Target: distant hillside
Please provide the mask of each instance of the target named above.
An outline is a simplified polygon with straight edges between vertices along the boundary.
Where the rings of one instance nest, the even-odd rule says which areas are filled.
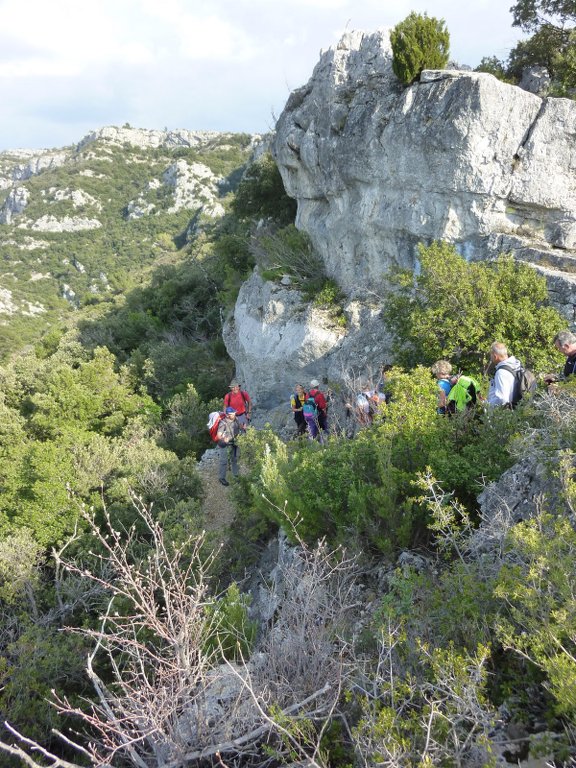
[[[192,239],[204,224],[223,216],[245,166],[261,137],[244,134],[179,131],[147,131],[128,127],[105,127],[84,137],[77,146],[51,150],[14,150],[0,153],[0,323],[3,327],[0,358],[34,339],[75,308],[104,301],[139,284],[147,269]]]

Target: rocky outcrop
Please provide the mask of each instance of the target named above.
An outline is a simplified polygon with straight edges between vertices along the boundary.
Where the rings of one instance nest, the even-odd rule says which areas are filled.
[[[60,150],[38,150],[20,149],[0,152],[0,189],[8,189],[15,183],[26,180],[46,170],[57,168],[65,164],[70,157],[70,153]]]
[[[14,215],[18,215],[24,211],[29,201],[30,194],[27,188],[18,186],[12,189],[9,193],[0,210],[0,224],[10,224]]]
[[[256,270],[240,290],[233,316],[225,323],[224,337],[229,353],[236,363],[238,377],[248,388],[258,406],[265,409],[269,419],[271,409],[280,404],[291,419],[291,412],[286,407],[295,384],[300,383],[307,387],[310,379],[315,378],[325,383],[340,381],[348,377],[350,365],[358,365],[362,368],[378,368],[386,359],[382,357],[389,344],[382,324],[380,308],[367,301],[350,300],[345,307],[348,323],[346,329],[339,326],[327,310],[313,306],[299,291],[281,284],[264,280]]]
[[[35,231],[44,232],[72,232],[96,229],[102,227],[102,223],[96,219],[90,219],[86,217],[77,217],[65,216],[59,219],[51,215],[45,215],[33,222],[24,222],[18,226],[22,228],[28,228]]]
[[[115,126],[106,126],[97,130],[89,132],[78,144],[77,149],[79,150],[94,142],[101,140],[114,144],[120,145],[127,144],[145,149],[163,147],[167,148],[186,147],[203,147],[215,140],[220,140],[224,134],[220,132],[200,131],[193,131],[181,129],[175,130],[155,130],[141,129],[128,126],[121,127]],[[259,138],[254,136],[255,141]]]
[[[374,34],[348,33],[337,46],[324,53],[308,84],[292,94],[279,120],[274,150],[287,190],[298,202],[297,225],[308,232],[331,273],[348,292],[380,279],[391,264],[414,264],[416,243],[444,239],[454,243],[468,258],[490,258],[505,246],[514,252],[530,249],[545,257],[561,251],[572,257],[576,256],[574,237],[576,222],[576,143],[573,128],[576,118],[576,103],[565,99],[543,99],[486,74],[451,70],[423,72],[420,82],[403,89],[391,71],[391,50],[386,30]]]
[[[565,99],[547,99],[501,82],[489,74],[452,70],[423,72],[420,81],[405,89],[393,74],[388,31],[372,33],[350,32],[322,55],[308,83],[291,94],[278,122],[272,147],[288,193],[298,201],[297,227],[307,232],[325,264],[328,275],[338,282],[349,300],[365,305],[366,297],[386,291],[386,273],[393,265],[416,266],[416,244],[441,239],[452,242],[467,259],[488,259],[506,251],[540,269],[548,279],[554,301],[571,321],[576,303],[576,102]],[[327,350],[323,344],[312,347],[302,318],[299,348],[294,334],[290,353],[274,368],[275,355],[267,358],[269,379],[278,380],[293,361],[301,363],[300,371],[334,371],[333,352],[348,345],[353,365],[388,354],[383,332],[366,354],[355,323],[349,323],[346,337]],[[261,386],[249,372],[255,369],[259,348],[267,348],[264,327],[258,336],[249,317],[254,309],[237,309],[233,339],[227,336],[227,346],[250,385]],[[253,307],[268,307],[266,289],[256,296],[251,286]],[[285,345],[282,319],[274,323],[279,349]]]
[[[170,165],[162,175],[162,181],[155,179],[150,180],[138,198],[128,203],[127,210],[127,218],[132,220],[145,216],[163,212],[163,208],[157,204],[158,196],[158,190],[164,188],[173,200],[172,205],[166,209],[166,213],[176,213],[182,210],[194,210],[197,215],[201,213],[211,218],[223,217],[225,210],[219,199],[221,187],[224,183],[224,179],[214,174],[207,165],[199,162],[188,163],[185,159],[179,159]]]

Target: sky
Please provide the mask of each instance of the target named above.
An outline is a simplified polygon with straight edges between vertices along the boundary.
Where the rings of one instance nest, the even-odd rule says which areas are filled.
[[[450,33],[452,60],[475,67],[485,55],[504,59],[523,34],[512,26],[511,0],[293,0],[47,0],[0,0],[0,151],[19,148],[47,148],[73,145],[89,132],[107,125],[129,125],[150,129],[177,129],[263,133],[273,129],[291,91],[308,82],[321,51],[335,45],[346,30],[371,31],[395,25],[413,11],[444,20]]]

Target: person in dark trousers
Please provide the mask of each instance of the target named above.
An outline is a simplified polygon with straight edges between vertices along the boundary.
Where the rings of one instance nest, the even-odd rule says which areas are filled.
[[[318,380],[314,379],[310,382],[310,389],[308,393],[308,398],[313,397],[317,408],[317,416],[316,420],[318,430],[316,434],[321,431],[320,440],[323,443],[324,436],[328,434],[327,400],[324,394],[319,388],[320,385]],[[316,435],[312,433],[312,438],[316,437]]]
[[[291,407],[293,412],[297,430],[297,436],[303,435],[306,433],[307,425],[304,417],[303,410],[304,403],[307,397],[307,394],[301,384],[296,384],[294,393],[291,396]]]
[[[226,478],[229,458],[233,477],[238,477],[238,465],[239,449],[235,441],[240,431],[240,427],[237,421],[235,408],[227,407],[225,413],[225,418],[222,418],[218,427],[217,433],[219,453],[219,482],[225,486],[230,485]]]

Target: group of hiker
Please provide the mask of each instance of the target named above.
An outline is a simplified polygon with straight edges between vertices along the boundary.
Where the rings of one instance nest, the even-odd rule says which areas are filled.
[[[314,378],[310,383],[310,388],[307,393],[302,384],[297,384],[290,400],[296,426],[297,437],[306,434],[312,439],[318,439],[322,443],[328,432],[328,404],[326,395],[320,389],[320,382]]]
[[[229,386],[229,392],[225,395],[223,404],[224,410],[220,413],[210,414],[214,417],[212,426],[209,421],[209,429],[215,430],[214,437],[219,450],[219,481],[223,486],[228,486],[227,473],[229,463],[233,477],[237,477],[239,472],[238,465],[239,449],[235,439],[241,431],[245,431],[251,419],[252,402],[248,393],[241,389],[240,383],[236,380],[232,380]]]
[[[535,388],[536,380],[526,383],[532,374],[524,369],[519,360],[508,352],[507,346],[501,342],[495,342],[491,345],[489,370],[493,369],[486,402],[489,407],[499,407],[514,408],[526,392]],[[437,360],[430,369],[438,382],[438,394],[437,414],[448,415],[473,409],[480,402],[484,402],[478,382],[471,376],[460,373],[453,375],[451,362],[444,360]]]
[[[236,440],[241,431],[245,431],[251,419],[252,402],[250,397],[237,380],[233,380],[229,386],[230,391],[224,396],[223,411],[211,413],[208,428],[218,447],[219,453],[219,483],[228,487],[227,472],[230,466],[233,477],[237,477],[239,472],[238,466],[239,450]],[[291,407],[295,418],[297,436],[306,435],[311,439],[318,439],[322,444],[328,433],[328,405],[327,396],[322,391],[318,380],[312,379],[307,392],[301,383],[296,386],[291,398]]]
[[[507,347],[503,342],[494,342],[490,348],[490,360],[489,369],[492,373],[486,403],[488,407],[501,407],[511,409],[515,407],[525,395],[534,393],[537,386],[537,381],[533,373],[522,364],[514,355],[509,354]],[[438,383],[438,394],[437,413],[444,415],[473,409],[477,402],[483,400],[478,383],[473,377],[461,374],[452,375],[452,366],[448,360],[439,360],[430,368]],[[558,351],[565,355],[566,360],[562,374],[546,374],[543,378],[543,383],[547,386],[576,373],[576,335],[568,330],[557,332],[553,342]]]
[[[237,380],[232,380],[224,400],[222,412],[210,414],[209,429],[219,449],[219,483],[228,487],[227,473],[229,465],[234,478],[238,476],[238,462],[239,450],[235,440],[241,431],[245,431],[251,420],[252,403],[250,397]],[[536,379],[507,348],[503,342],[494,342],[490,348],[490,383],[486,403],[488,407],[514,408],[523,397],[536,389]],[[485,401],[480,392],[480,384],[471,376],[460,373],[454,374],[452,364],[447,360],[437,360],[430,369],[437,380],[438,388],[437,413],[443,416],[473,410],[477,403]],[[307,435],[309,439],[324,442],[328,434],[328,407],[329,393],[322,392],[318,379],[311,379],[308,390],[300,383],[296,385],[290,400],[298,437]],[[378,383],[374,388],[367,379],[362,382],[353,403],[347,402],[345,406],[347,415],[352,416],[359,427],[369,426],[387,398],[383,390],[383,372]],[[555,347],[567,358],[561,374],[547,374],[542,378],[546,386],[576,373],[576,335],[568,330],[556,334],[553,341]]]

